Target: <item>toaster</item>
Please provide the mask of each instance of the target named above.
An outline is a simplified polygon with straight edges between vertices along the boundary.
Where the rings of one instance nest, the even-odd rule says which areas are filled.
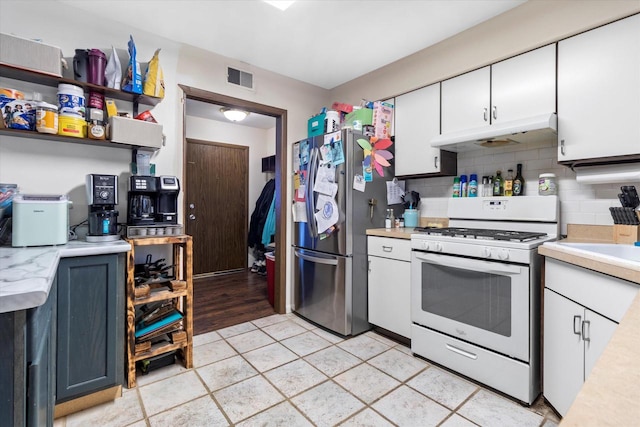
[[[13,200],[12,247],[56,245],[66,244],[68,240],[69,218],[69,201],[67,195],[38,195],[16,194]]]

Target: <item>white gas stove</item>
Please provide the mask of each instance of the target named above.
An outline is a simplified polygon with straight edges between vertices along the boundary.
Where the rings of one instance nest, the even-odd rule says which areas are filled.
[[[556,196],[534,197],[517,197],[471,198],[451,199],[448,206],[449,228],[435,228],[417,229],[411,236],[411,288],[412,352],[477,380],[529,404],[539,395],[541,382],[539,353],[540,327],[540,270],[541,258],[537,253],[537,246],[557,238],[559,221],[558,200]]]

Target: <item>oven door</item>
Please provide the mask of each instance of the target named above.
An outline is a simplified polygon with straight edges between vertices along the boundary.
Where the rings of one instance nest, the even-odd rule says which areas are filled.
[[[530,299],[529,276],[529,268],[524,266],[417,251],[412,251],[411,272],[411,314],[413,322],[437,331],[526,362],[529,362]]]

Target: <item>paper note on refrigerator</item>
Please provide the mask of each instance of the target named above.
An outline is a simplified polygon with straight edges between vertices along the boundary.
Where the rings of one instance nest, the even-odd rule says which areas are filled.
[[[320,194],[317,201],[316,208],[319,210],[315,214],[318,232],[321,233],[325,231],[335,224],[336,224],[339,218],[338,206],[335,200],[331,197]]]
[[[329,164],[325,165],[320,165],[316,174],[313,191],[333,197],[335,197],[337,192],[338,186],[335,182],[335,167]]]
[[[296,222],[302,222],[306,223],[308,221],[306,209],[306,202],[295,202],[292,206],[292,211],[293,221]]]
[[[354,175],[353,189],[361,192],[365,192],[366,187],[366,183],[363,175],[357,174]]]
[[[405,202],[402,197],[405,193],[405,181],[399,181],[395,180],[386,182],[387,188],[387,204],[390,205],[397,204],[401,204]]]

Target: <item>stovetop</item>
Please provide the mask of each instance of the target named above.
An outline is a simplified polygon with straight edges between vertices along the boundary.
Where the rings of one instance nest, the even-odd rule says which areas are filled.
[[[473,239],[486,240],[494,240],[518,242],[526,242],[538,239],[547,235],[546,233],[538,232],[530,232],[507,230],[500,230],[458,227],[440,228],[421,228],[417,227],[414,231],[428,235],[435,236],[441,236]]]

